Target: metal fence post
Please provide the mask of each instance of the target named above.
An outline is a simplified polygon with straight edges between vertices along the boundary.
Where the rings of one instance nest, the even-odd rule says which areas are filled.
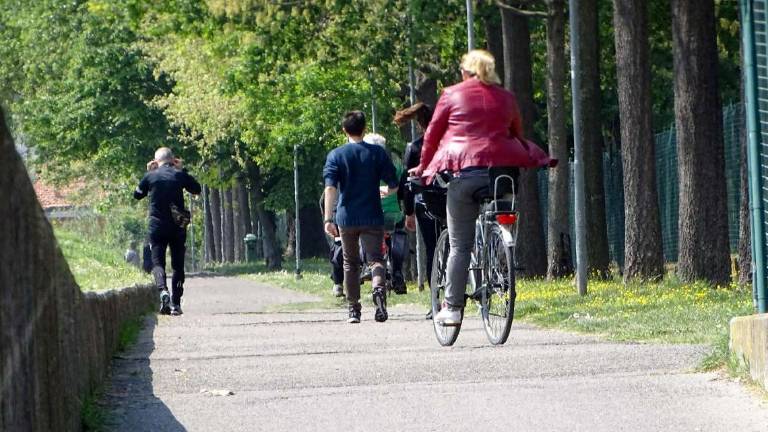
[[[579,0],[569,0],[571,49],[571,55],[572,101],[574,137],[574,188],[575,218],[577,287],[580,295],[587,295],[587,263],[586,234],[585,187],[583,157],[583,145],[581,141],[581,125],[582,121],[581,108],[581,102],[579,96],[581,89],[581,61],[579,49],[580,27],[577,11],[579,7]]]
[[[744,61],[745,96],[748,137],[747,146],[750,204],[751,217],[750,222],[752,233],[753,271],[753,289],[756,306],[760,313],[768,312],[768,299],[766,293],[765,266],[765,239],[763,215],[763,203],[761,195],[762,189],[760,174],[760,155],[759,151],[761,131],[758,116],[758,83],[754,34],[753,0],[740,0]]]

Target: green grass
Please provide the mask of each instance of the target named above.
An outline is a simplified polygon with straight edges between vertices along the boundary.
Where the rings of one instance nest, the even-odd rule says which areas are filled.
[[[110,416],[109,411],[102,401],[104,391],[104,387],[100,387],[84,399],[81,409],[81,418],[82,430],[86,432],[101,432],[107,430],[110,423]],[[117,351],[124,352],[137,341],[139,333],[142,327],[143,317],[142,316],[129,320],[122,325],[120,329]]]
[[[519,280],[517,287],[516,319],[545,327],[601,336],[609,340],[646,342],[703,344],[712,347],[712,353],[705,358],[700,367],[709,370],[726,366],[733,368],[728,349],[728,324],[732,317],[753,313],[750,289],[734,285],[714,289],[705,283],[682,284],[670,275],[664,281],[656,283],[634,283],[625,285],[619,280],[590,280],[587,296],[582,297],[578,295],[572,280]],[[250,279],[314,295],[321,299],[317,302],[281,306],[280,310],[292,310],[342,306],[343,302],[332,296],[327,260],[305,260],[302,280],[296,280],[293,271],[269,272],[261,265],[224,266],[211,270],[223,274],[244,274]],[[426,310],[429,304],[429,291],[418,292],[413,284],[409,284],[409,294],[402,296],[391,295],[387,302],[392,305],[405,303],[418,304]],[[371,301],[363,295],[363,302]]]
[[[124,262],[123,257],[124,251],[110,246],[104,242],[90,239],[77,232],[58,227],[55,231],[56,238],[74,276],[76,281],[83,291],[102,290],[118,288],[151,282],[150,276]]]
[[[747,315],[753,312],[750,290],[733,285],[714,289],[705,283],[682,284],[669,275],[663,282],[623,284],[619,281],[590,281],[587,295],[581,298],[570,280],[549,282],[541,280],[523,280],[518,283],[517,316],[526,321],[546,327],[563,329],[576,332],[597,334],[611,340],[703,344],[711,346],[713,350],[700,367],[713,370],[728,363],[728,339],[729,321],[733,316]]]
[[[86,432],[100,432],[106,430],[107,422],[107,413],[105,409],[96,402],[101,398],[101,391],[97,391],[88,396],[83,402],[81,409],[81,418],[82,430]]]
[[[117,351],[122,352],[135,343],[142,328],[143,320],[143,316],[139,316],[124,323],[121,327],[119,335]]]

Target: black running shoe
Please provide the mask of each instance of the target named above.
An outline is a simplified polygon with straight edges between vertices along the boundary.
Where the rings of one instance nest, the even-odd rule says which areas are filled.
[[[392,284],[392,288],[395,293],[399,295],[407,294],[407,287],[403,275],[399,273],[395,273],[393,277]]]
[[[380,288],[376,288],[373,292],[372,297],[375,309],[375,313],[374,317],[376,322],[384,322],[388,319],[388,315],[386,307],[386,293],[384,289]]]
[[[363,270],[361,273],[360,278],[360,282],[361,284],[367,281],[371,281],[372,279],[372,273],[370,267],[366,266],[364,266]]]
[[[160,298],[161,304],[159,313],[162,315],[167,315],[171,313],[170,302],[171,298],[170,294],[167,289],[160,292]]]
[[[183,312],[180,306],[177,306],[175,305],[171,307],[170,311],[170,315],[174,316],[178,316],[183,314]]]
[[[360,323],[361,315],[361,307],[359,303],[357,304],[350,304],[349,307],[349,317],[347,321],[349,323]]]

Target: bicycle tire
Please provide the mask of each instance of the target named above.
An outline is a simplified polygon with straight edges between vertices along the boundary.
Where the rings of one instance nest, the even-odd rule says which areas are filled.
[[[516,294],[515,285],[514,249],[504,244],[500,227],[493,225],[491,229],[488,238],[484,267],[484,273],[489,276],[482,290],[481,302],[483,314],[483,326],[489,341],[494,345],[504,344],[508,338],[514,316],[514,310]]]
[[[443,346],[450,346],[454,344],[458,337],[461,328],[461,324],[454,326],[445,326],[437,322],[435,318],[439,312],[445,299],[445,290],[447,263],[448,257],[450,250],[449,239],[447,230],[443,230],[436,243],[433,261],[433,267],[430,282],[430,288],[432,311],[432,319],[434,331],[438,342]]]

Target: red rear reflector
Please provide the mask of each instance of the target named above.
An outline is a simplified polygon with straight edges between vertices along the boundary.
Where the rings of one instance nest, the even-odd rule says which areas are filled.
[[[499,224],[504,225],[512,225],[516,223],[517,219],[517,214],[513,213],[509,214],[500,214],[496,215],[496,220]]]

